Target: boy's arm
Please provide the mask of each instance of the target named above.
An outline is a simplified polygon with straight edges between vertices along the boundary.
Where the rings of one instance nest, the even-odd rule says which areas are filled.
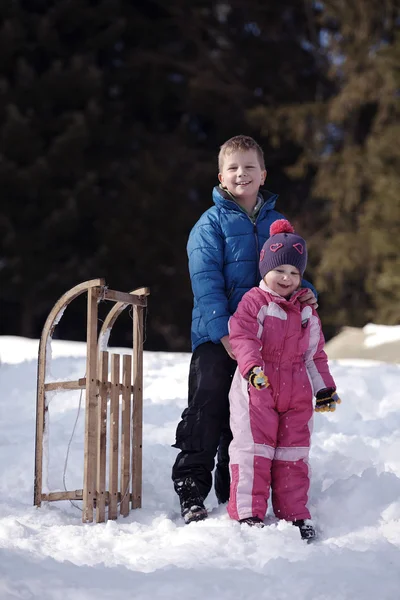
[[[230,315],[223,271],[224,257],[224,237],[215,224],[208,222],[203,225],[196,224],[190,235],[187,248],[189,261],[189,269],[193,293],[210,337],[214,343],[218,343],[223,337],[228,335],[228,322]]]
[[[251,369],[256,366],[264,368],[261,351],[262,347],[261,339],[262,325],[258,318],[260,307],[257,299],[253,297],[252,289],[244,295],[237,308],[234,314],[229,321],[229,339],[238,364],[239,371],[243,377],[246,377]]]

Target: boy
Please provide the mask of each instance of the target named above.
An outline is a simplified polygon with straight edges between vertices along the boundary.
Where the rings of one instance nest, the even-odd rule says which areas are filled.
[[[214,205],[202,215],[191,231],[188,242],[189,269],[194,297],[191,332],[193,353],[190,367],[188,405],[177,428],[175,447],[181,450],[176,459],[172,472],[174,487],[180,499],[181,513],[186,523],[207,518],[204,501],[211,489],[215,455],[219,451],[215,477],[215,491],[220,504],[228,501],[230,484],[228,447],[232,437],[229,427],[229,391],[236,365],[228,334],[228,322],[245,292],[257,285],[260,279],[258,263],[260,250],[269,236],[269,230],[272,222],[285,217],[273,209],[278,196],[269,192],[260,193],[259,188],[265,183],[266,173],[262,149],[251,137],[240,135],[230,139],[222,145],[219,154],[219,185],[213,191]],[[303,303],[317,306],[317,300],[310,288],[301,298]],[[303,286],[312,287],[303,281]]]

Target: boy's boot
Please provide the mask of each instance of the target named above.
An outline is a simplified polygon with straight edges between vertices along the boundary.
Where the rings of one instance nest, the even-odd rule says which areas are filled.
[[[217,456],[217,462],[214,475],[214,486],[217,499],[219,504],[223,504],[228,502],[230,493],[230,482],[229,459],[229,446],[232,440],[232,434],[229,427],[229,423],[225,423],[220,438]]]
[[[230,478],[229,463],[220,462],[222,463],[217,463],[214,476],[214,484],[216,496],[219,504],[223,504],[228,502],[230,493]]]
[[[247,524],[247,525],[252,527],[263,528],[265,525],[263,521],[263,520],[258,517],[254,516],[246,518],[239,520],[240,525],[241,524]]]
[[[293,521],[293,525],[297,526],[299,528],[301,537],[302,539],[307,541],[307,543],[312,543],[316,538],[316,532],[313,525],[312,525],[311,521],[307,520],[297,520]]]
[[[179,497],[181,508],[181,514],[186,524],[196,521],[207,519],[208,514],[203,502],[203,499],[199,493],[196,483],[189,477],[174,481],[174,488]]]

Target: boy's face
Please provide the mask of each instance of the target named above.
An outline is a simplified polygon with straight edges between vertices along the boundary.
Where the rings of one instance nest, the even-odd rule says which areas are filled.
[[[227,155],[224,157],[222,170],[218,176],[220,182],[229,192],[240,200],[244,200],[248,199],[255,200],[257,196],[260,186],[263,185],[266,177],[266,171],[262,169],[259,162],[256,150],[251,149],[243,151],[237,151]]]
[[[296,291],[300,286],[301,278],[299,270],[295,267],[291,265],[281,265],[265,274],[264,281],[269,288],[280,295],[286,298],[290,297],[292,293]]]

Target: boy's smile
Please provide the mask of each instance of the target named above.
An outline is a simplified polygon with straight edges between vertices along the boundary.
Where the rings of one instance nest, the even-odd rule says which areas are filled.
[[[224,188],[230,192],[245,209],[252,209],[255,204],[260,186],[264,183],[266,176],[266,171],[262,169],[256,152],[253,148],[248,150],[233,152],[225,157],[222,169],[218,176],[219,180]]]

